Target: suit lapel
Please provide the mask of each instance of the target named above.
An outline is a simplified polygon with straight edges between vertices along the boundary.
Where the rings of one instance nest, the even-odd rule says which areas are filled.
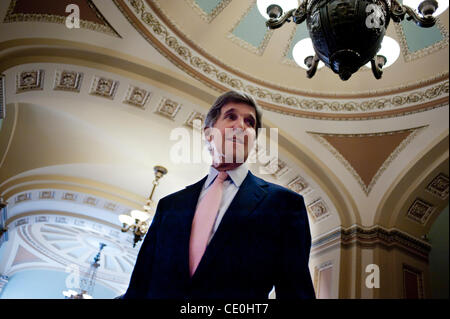
[[[197,203],[200,194],[207,177],[207,176],[198,182],[187,187],[180,192],[179,198],[174,202],[176,206],[175,209],[180,228],[180,232],[176,235],[179,236],[178,244],[176,250],[172,253],[179,254],[182,265],[180,267],[183,271],[186,279],[190,278],[189,269],[189,245],[192,222],[194,216]]]
[[[212,238],[199,264],[197,269],[192,278],[194,280],[203,269],[207,269],[207,266],[215,256],[217,252],[221,250],[222,245],[226,245],[229,237],[233,232],[233,225],[253,212],[261,200],[265,197],[267,193],[264,189],[264,186],[268,184],[262,180],[258,179],[249,171],[238,191],[224,215],[215,234]]]

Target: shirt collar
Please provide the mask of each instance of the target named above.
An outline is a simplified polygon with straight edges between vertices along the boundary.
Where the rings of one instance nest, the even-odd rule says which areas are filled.
[[[230,178],[237,187],[241,187],[240,186],[247,175],[249,170],[247,165],[245,161],[244,163],[239,166],[235,169],[226,171],[228,174]],[[205,189],[209,187],[216,177],[220,171],[216,170],[212,165],[210,168],[209,174],[206,180],[204,188],[206,188]]]

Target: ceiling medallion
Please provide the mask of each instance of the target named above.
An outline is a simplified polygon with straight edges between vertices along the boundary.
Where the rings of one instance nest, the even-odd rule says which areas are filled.
[[[400,23],[403,19],[412,20],[421,27],[428,28],[434,26],[436,22],[435,16],[448,7],[448,2],[432,0],[426,0],[413,4],[418,6],[416,10],[405,4],[400,4],[398,0],[301,0],[300,5],[296,6],[296,1],[292,1],[288,7],[287,1],[267,0],[258,0],[259,9],[265,7],[269,18],[266,22],[266,26],[270,29],[277,29],[292,19],[296,24],[300,24],[306,20],[307,26],[312,43],[312,50],[307,50],[306,46],[300,47],[294,53],[294,58],[299,65],[305,64],[307,68],[307,77],[310,78],[314,76],[321,61],[340,77],[344,81],[348,79],[363,66],[369,63],[375,78],[380,79],[383,73],[382,68],[390,65],[396,60],[400,52],[399,45],[391,39],[386,41],[385,34],[391,18],[395,23]]]

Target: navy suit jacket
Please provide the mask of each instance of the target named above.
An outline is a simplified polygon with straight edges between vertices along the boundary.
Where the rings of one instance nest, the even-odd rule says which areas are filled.
[[[308,266],[311,243],[310,229],[303,197],[296,193],[278,185],[267,182],[255,176],[249,171],[210,242],[193,276],[189,275],[189,246],[191,226],[199,196],[206,177],[182,190],[167,196],[159,201],[154,219],[141,247],[128,289],[122,298],[187,299],[266,299],[274,284],[277,299],[305,298],[316,298]]]

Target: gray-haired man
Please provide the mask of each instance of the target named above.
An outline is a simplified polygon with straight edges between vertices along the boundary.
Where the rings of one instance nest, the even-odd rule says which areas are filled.
[[[245,162],[261,127],[261,112],[253,98],[245,93],[230,91],[220,96],[208,112],[204,129],[213,159],[209,174],[198,182],[160,200],[154,220],[141,248],[125,298],[167,298],[186,299],[199,298],[266,299],[274,285],[277,298],[315,298],[314,290],[308,266],[311,238],[307,214],[302,196],[283,187],[265,181],[253,175]]]

